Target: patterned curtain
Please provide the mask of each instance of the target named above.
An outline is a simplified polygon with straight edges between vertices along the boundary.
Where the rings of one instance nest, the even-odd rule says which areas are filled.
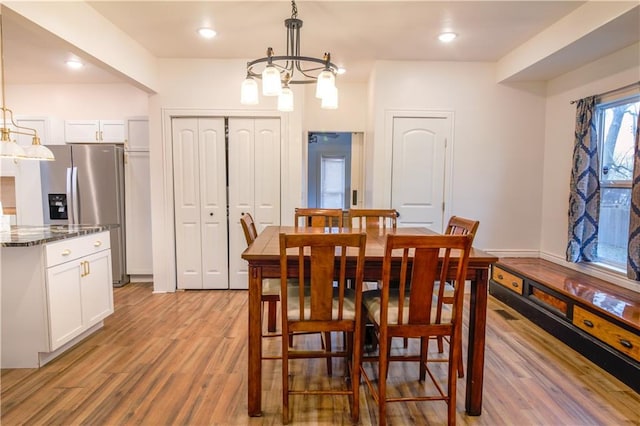
[[[640,113],[636,125],[635,138],[635,145],[634,166],[632,186],[632,192],[630,216],[629,239],[628,244],[627,277],[640,282]]]
[[[593,96],[577,101],[575,139],[570,187],[568,241],[566,256],[568,262],[592,261],[596,259],[600,195],[600,190],[598,173],[599,165],[596,129],[594,119],[595,101],[597,97]]]

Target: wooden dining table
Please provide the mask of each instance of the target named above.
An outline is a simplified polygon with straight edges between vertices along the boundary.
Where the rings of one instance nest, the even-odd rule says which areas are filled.
[[[292,226],[267,226],[241,255],[248,263],[249,314],[248,323],[248,415],[259,417],[262,413],[262,323],[261,304],[262,282],[264,278],[280,278],[279,233],[355,232],[359,232],[354,229],[297,228]],[[481,415],[482,400],[486,322],[489,268],[491,264],[498,261],[497,257],[477,249],[473,248],[469,258],[467,278],[471,283],[469,300],[468,355],[466,378],[466,387],[465,410],[470,415]],[[421,235],[437,235],[436,232],[424,227],[400,227],[386,230],[371,228],[366,230],[367,235],[365,259],[365,281],[377,281],[381,279],[385,240],[387,233]],[[347,262],[352,261],[355,265],[355,258],[348,257]]]

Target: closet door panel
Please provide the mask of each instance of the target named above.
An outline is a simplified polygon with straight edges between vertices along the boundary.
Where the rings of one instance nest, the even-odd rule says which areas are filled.
[[[259,233],[268,225],[279,225],[280,213],[280,145],[281,141],[280,128],[280,119],[255,119],[255,177],[254,218]]]
[[[200,118],[199,123],[199,165],[200,173],[201,225],[203,288],[207,289],[228,289],[227,212],[226,187],[225,131],[223,118]]]
[[[201,232],[200,191],[197,119],[183,118],[173,120],[173,154],[175,231],[177,288],[182,289],[202,289],[201,244]]]
[[[241,254],[247,246],[240,222],[241,213],[249,212],[255,218],[254,206],[255,188],[255,166],[262,161],[255,154],[255,142],[254,119],[230,118],[228,123],[229,131],[229,242],[230,256],[229,260],[230,278],[230,288],[242,289],[248,287],[247,270],[247,262],[241,259]]]

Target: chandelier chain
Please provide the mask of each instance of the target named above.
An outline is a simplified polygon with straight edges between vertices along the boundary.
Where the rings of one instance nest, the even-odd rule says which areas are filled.
[[[298,13],[297,6],[295,2],[295,0],[292,0],[291,5],[292,3],[292,13],[291,18],[293,19],[297,19]]]

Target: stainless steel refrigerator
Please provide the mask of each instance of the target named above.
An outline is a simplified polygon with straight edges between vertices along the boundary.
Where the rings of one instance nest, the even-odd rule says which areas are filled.
[[[121,287],[130,281],[126,272],[124,203],[124,151],[122,145],[106,144],[74,144],[72,145],[48,145],[55,156],[55,161],[40,163],[44,216],[45,224],[117,225],[111,228],[111,246],[114,287]]]

